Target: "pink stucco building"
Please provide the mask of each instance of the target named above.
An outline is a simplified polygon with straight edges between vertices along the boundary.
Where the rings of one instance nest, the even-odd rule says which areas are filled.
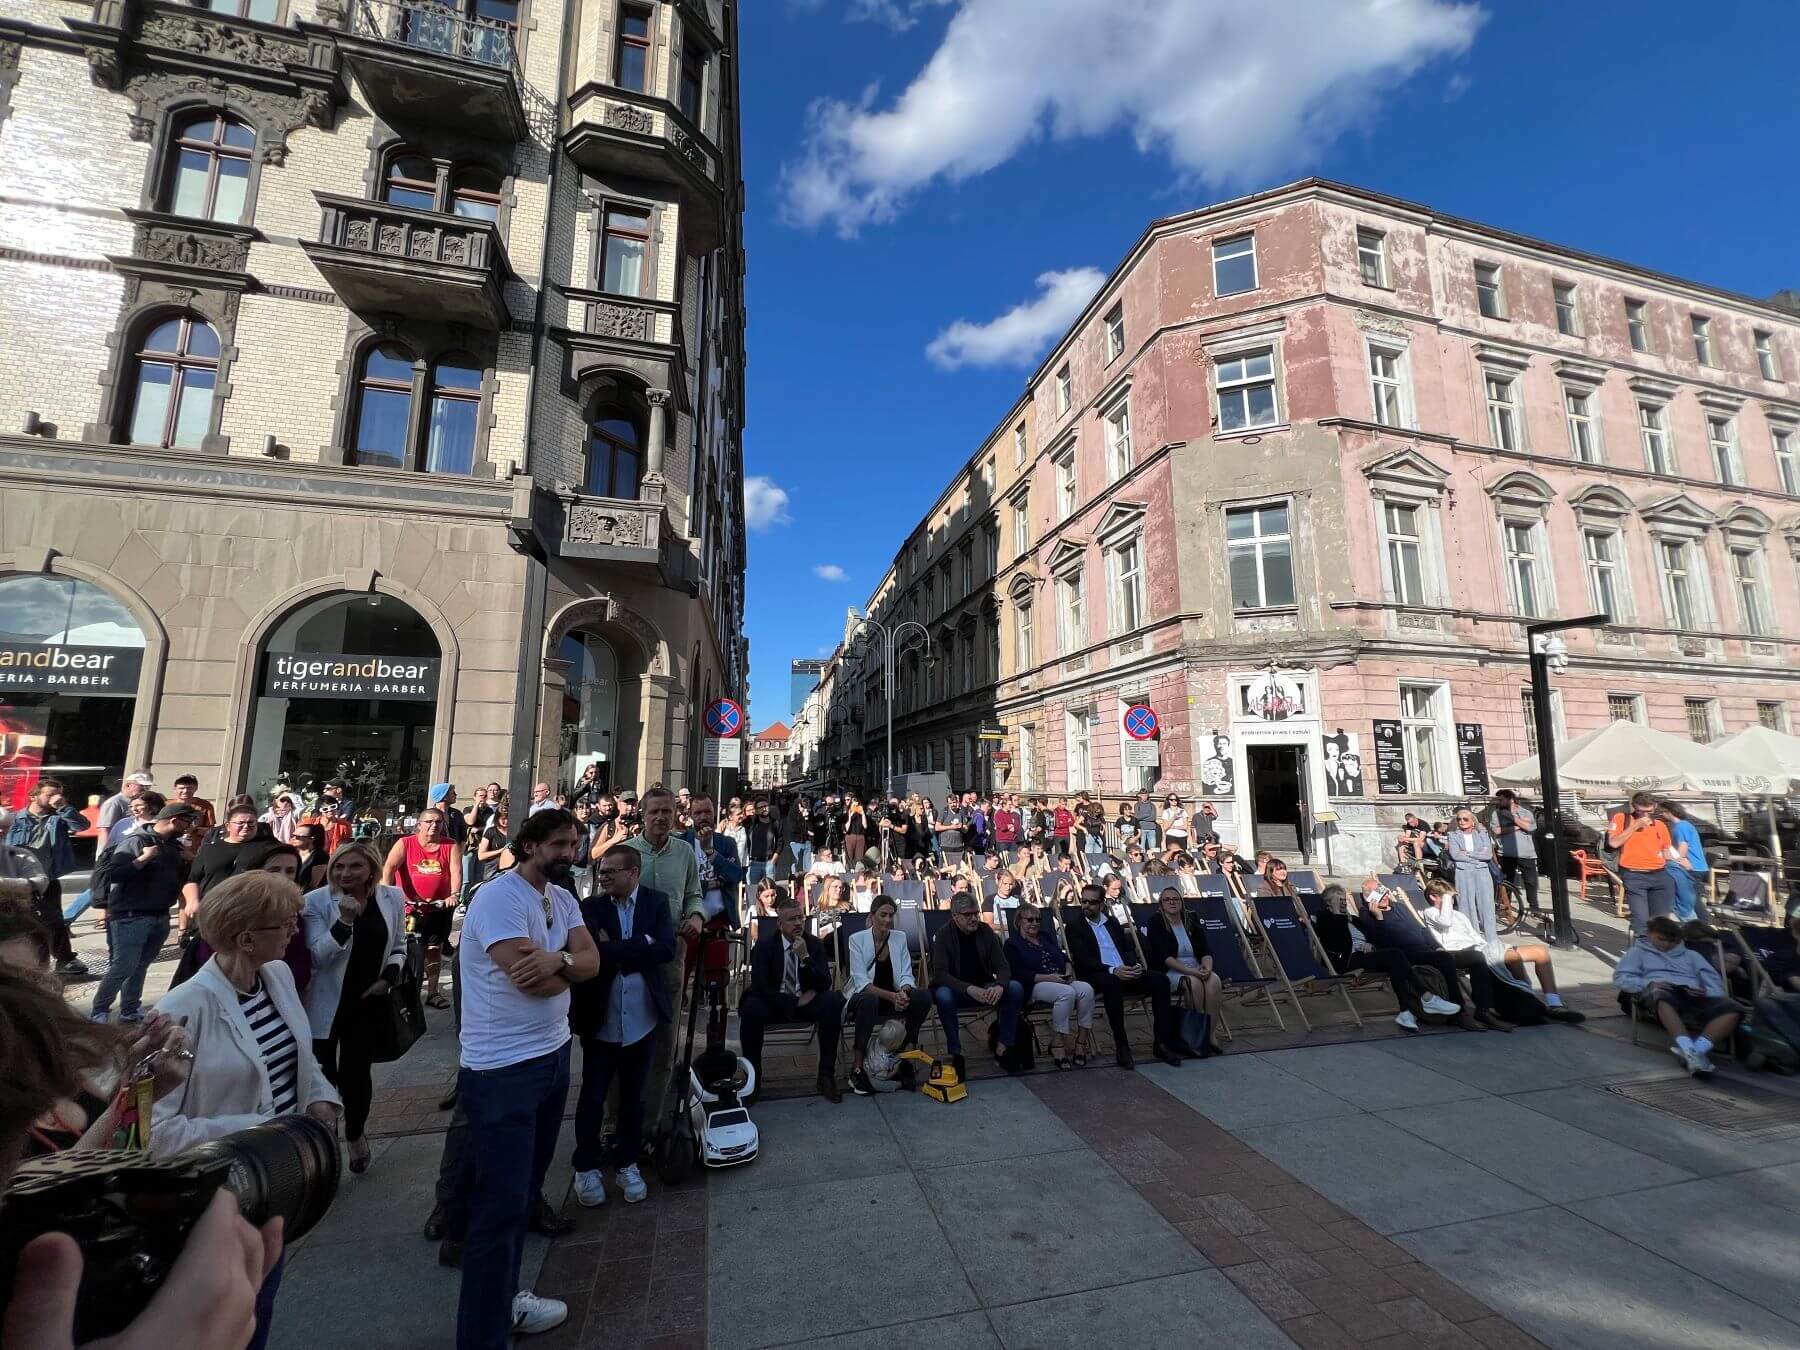
[[[1621,716],[1705,740],[1759,722],[1787,730],[1800,637],[1800,307],[1783,297],[1761,302],[1330,182],[1310,180],[1153,223],[905,544],[869,605],[876,618],[925,624],[936,662],[902,657],[895,739],[900,769],[947,768],[954,782],[1049,793],[1153,787],[1212,798],[1224,833],[1243,843],[1317,853],[1328,829],[1339,869],[1374,863],[1405,809],[1435,815],[1488,789],[1488,772],[1531,751],[1524,622],[1605,610],[1610,626],[1568,635],[1570,668],[1557,679],[1555,722],[1569,738]],[[841,652],[826,760],[878,778],[884,749],[879,650]],[[1162,722],[1155,752],[1129,751],[1121,714],[1143,701]]]

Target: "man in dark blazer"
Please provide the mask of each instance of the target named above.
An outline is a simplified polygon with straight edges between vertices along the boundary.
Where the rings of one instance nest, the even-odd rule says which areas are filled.
[[[934,999],[957,1077],[966,1078],[964,1058],[961,1052],[959,1011],[986,1007],[995,1011],[990,1027],[989,1044],[1002,1067],[1011,1073],[1023,1068],[1023,1061],[1016,1049],[1025,997],[1023,981],[1014,979],[996,932],[982,920],[978,898],[969,890],[956,891],[951,902],[951,921],[932,938],[930,957]]]
[[[1124,1020],[1125,995],[1146,995],[1151,999],[1153,1019],[1153,1054],[1166,1064],[1179,1065],[1182,1061],[1171,1047],[1171,998],[1168,980],[1162,972],[1147,971],[1139,959],[1137,948],[1115,917],[1107,913],[1103,888],[1091,883],[1081,888],[1083,917],[1065,925],[1065,941],[1076,976],[1092,985],[1102,1000],[1116,1046],[1116,1061],[1120,1067],[1134,1067]]]
[[[843,1100],[835,1078],[837,1051],[844,1014],[844,999],[833,987],[833,978],[823,942],[804,931],[804,911],[797,898],[786,896],[777,904],[775,928],[763,935],[752,947],[750,985],[740,1004],[740,1037],[743,1054],[755,1068],[759,1085],[762,1078],[761,1056],[766,1026],[772,1023],[815,1022],[819,1054],[817,1086],[820,1094],[835,1104]]]
[[[597,894],[580,902],[583,918],[601,954],[599,975],[572,988],[569,1025],[583,1048],[583,1082],[577,1106],[573,1158],[578,1202],[588,1207],[604,1204],[603,1166],[611,1160],[627,1204],[641,1200],[648,1194],[636,1166],[643,1136],[647,1078],[653,1063],[656,1027],[674,1021],[676,1008],[661,970],[677,957],[676,934],[666,895],[640,884],[641,855],[623,842],[606,849],[595,868]],[[620,1079],[620,1109],[610,1160],[601,1142],[606,1095],[615,1076]]]
[[[692,796],[689,808],[693,825],[681,837],[695,848],[700,861],[703,898],[709,924],[722,919],[725,926],[735,930],[741,926],[741,896],[745,865],[738,856],[735,840],[716,830],[717,804],[710,793],[702,791]],[[723,908],[720,913],[712,913],[714,889]],[[714,886],[707,885],[709,873]]]

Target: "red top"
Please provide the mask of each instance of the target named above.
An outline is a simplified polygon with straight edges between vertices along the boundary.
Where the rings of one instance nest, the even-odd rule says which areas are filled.
[[[1070,836],[1074,818],[1072,813],[1065,808],[1058,808],[1054,811],[1053,820],[1053,838],[1066,838]]]
[[[443,903],[449,899],[454,888],[454,880],[450,874],[451,843],[443,842],[428,849],[415,835],[404,839],[403,862],[395,877],[409,901]]]

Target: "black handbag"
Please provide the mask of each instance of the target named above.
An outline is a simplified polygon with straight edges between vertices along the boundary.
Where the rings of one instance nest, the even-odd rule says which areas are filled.
[[[369,1057],[372,1063],[387,1063],[401,1059],[427,1029],[421,988],[423,957],[417,937],[409,935],[407,941],[407,958],[393,987],[369,1009],[368,1039]]]

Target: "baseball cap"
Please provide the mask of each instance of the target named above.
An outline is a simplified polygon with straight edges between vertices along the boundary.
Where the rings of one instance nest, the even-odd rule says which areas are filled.
[[[199,815],[198,811],[190,804],[185,804],[177,802],[169,802],[159,811],[154,819],[158,821],[190,818]]]
[[[124,783],[134,784],[144,787],[155,787],[154,777],[148,772],[139,771],[128,775],[123,779]]]

